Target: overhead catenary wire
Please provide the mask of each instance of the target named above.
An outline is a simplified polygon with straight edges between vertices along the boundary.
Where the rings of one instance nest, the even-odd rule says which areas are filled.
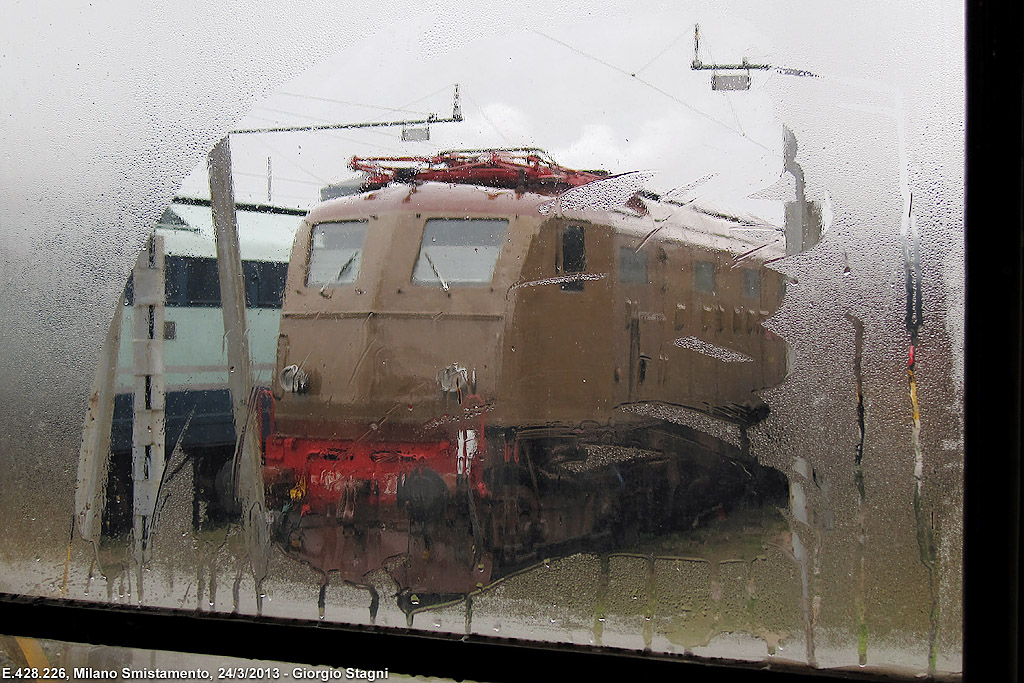
[[[479,105],[467,96],[465,98],[467,102],[473,106],[481,116],[491,127],[507,145],[511,146],[513,143],[485,112],[484,108]]]
[[[322,178],[294,160],[288,155],[283,153],[272,145],[256,137],[255,142],[260,145],[271,151],[303,173],[316,180],[325,184],[328,182]]]
[[[330,131],[321,131],[319,134],[329,138],[376,149],[382,149],[379,144],[340,135],[338,133]],[[367,129],[365,132],[387,137],[392,140],[397,140],[396,136],[384,129]],[[255,118],[276,122],[277,119],[269,117],[257,115],[249,115]],[[386,150],[395,154],[401,154],[401,150],[396,149],[392,147],[384,147]],[[319,119],[322,121],[327,121],[327,119]],[[298,114],[292,114],[298,116]]]
[[[688,31],[681,34],[674,39],[664,48],[642,66],[634,71],[633,75],[639,74],[660,58],[662,56],[678,42],[683,38],[689,35]]]
[[[449,83],[442,86],[428,94],[400,106],[400,110],[418,103],[443,91],[448,88],[452,88],[457,86],[457,83]]]
[[[420,110],[413,110],[402,107],[390,107],[383,105],[376,105],[335,99],[321,96],[287,92],[280,92],[281,95],[292,97],[345,105],[376,109],[386,111],[409,113],[421,115],[426,115],[430,113]]]
[[[308,185],[322,186],[324,183],[320,181],[295,179],[296,178],[286,178],[275,174],[274,179],[275,183],[292,183]],[[234,171],[233,175],[240,176],[244,176],[262,179],[265,179],[265,174],[240,171]]]
[[[336,123],[255,128],[243,128],[230,131],[233,135],[293,132],[306,132],[341,129],[363,129],[420,125],[424,124],[458,122],[463,121],[459,105],[459,97],[458,84],[455,85],[452,115],[446,118],[442,118],[432,113],[425,118],[394,121],[369,121],[350,123]],[[422,100],[431,95],[426,95]]]
[[[308,114],[273,108],[261,108],[262,111],[290,116],[309,121],[315,121],[320,123],[331,124],[333,120],[328,118],[313,116]],[[395,137],[384,128],[368,128],[366,132],[382,136]],[[338,139],[356,142],[355,139],[342,137],[330,132],[325,132],[326,135],[335,137]],[[277,121],[276,119],[257,115],[256,118],[260,118],[269,121]]]
[[[579,54],[584,57],[597,62],[652,89],[662,95],[718,125],[737,135],[748,142],[766,151],[774,154],[773,150],[706,112],[675,96],[654,84],[641,78],[634,73],[612,64],[558,39],[535,30],[536,34]]]
[[[427,124],[456,122],[462,120],[454,118],[438,118],[433,115],[425,119],[414,119],[395,121],[383,121],[335,124],[303,125],[244,129],[237,129],[229,132],[233,134],[255,134],[293,132],[309,132],[344,129],[364,129],[418,125]]]

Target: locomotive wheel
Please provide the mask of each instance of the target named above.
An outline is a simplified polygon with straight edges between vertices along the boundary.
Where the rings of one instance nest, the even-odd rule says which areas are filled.
[[[489,509],[487,528],[494,551],[504,554],[506,561],[516,562],[535,553],[537,546],[543,542],[539,521],[539,503],[532,489],[523,485],[507,489],[505,493],[492,502]]]
[[[406,504],[410,516],[414,521],[425,522],[432,520],[441,520],[448,506],[449,496],[447,486],[439,474],[429,468],[420,468],[407,473],[399,483],[398,500],[399,505]]]
[[[241,506],[236,497],[234,476],[233,459],[229,458],[222,466],[215,477],[214,487],[218,503],[227,514],[236,516],[241,514]]]
[[[517,527],[518,535],[526,544],[534,540],[543,542],[543,538],[533,538],[540,535],[541,531],[540,526],[539,501],[532,489],[525,486],[520,486],[517,491],[516,506],[518,517]]]

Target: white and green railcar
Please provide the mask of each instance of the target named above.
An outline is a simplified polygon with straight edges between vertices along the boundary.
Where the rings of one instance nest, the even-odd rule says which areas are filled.
[[[166,436],[166,453],[178,446],[209,470],[230,451],[235,439],[228,384],[228,370],[214,235],[210,206],[199,200],[176,200],[163,214],[154,231],[163,238],[165,274],[165,320],[163,334]],[[249,344],[256,386],[269,386],[274,367],[282,298],[293,237],[304,212],[276,207],[239,205],[236,212],[245,285]],[[133,286],[130,278],[125,290],[111,445],[113,456],[107,492],[115,498],[125,496],[130,500],[131,481],[130,472],[133,412],[132,320]],[[103,526],[113,533],[124,523],[115,512]]]

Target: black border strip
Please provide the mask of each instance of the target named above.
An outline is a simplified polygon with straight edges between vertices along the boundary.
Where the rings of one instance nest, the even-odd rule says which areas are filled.
[[[1024,217],[1022,200],[1024,136],[1022,108],[1024,97],[1024,52],[1020,43],[1020,17],[1010,9],[1014,3],[986,0],[967,1],[967,66],[966,303],[965,516],[964,539],[964,673],[969,681],[1019,681],[1019,623],[1021,608],[1019,581],[1021,450],[1022,229]]]

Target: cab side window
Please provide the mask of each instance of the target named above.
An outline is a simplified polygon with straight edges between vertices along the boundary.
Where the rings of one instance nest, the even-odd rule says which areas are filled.
[[[716,289],[715,276],[715,267],[714,263],[703,261],[696,261],[694,264],[694,285],[697,292],[713,293]]]
[[[638,284],[647,285],[649,281],[648,278],[648,264],[646,252],[639,252],[630,247],[620,247],[620,278],[623,283],[630,284]]]
[[[563,228],[561,250],[561,270],[564,275],[571,275],[584,272],[586,267],[585,234],[582,226],[570,225]],[[583,280],[561,282],[561,290],[566,291],[581,291],[585,288]]]

